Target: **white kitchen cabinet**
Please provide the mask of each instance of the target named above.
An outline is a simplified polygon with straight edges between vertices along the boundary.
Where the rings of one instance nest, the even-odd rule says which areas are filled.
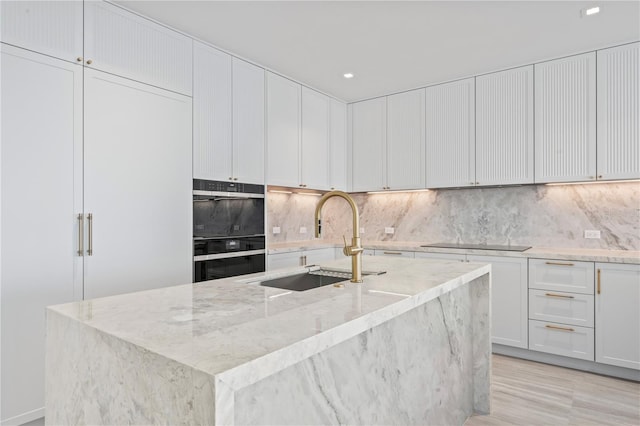
[[[85,69],[84,136],[84,208],[86,213],[92,215],[88,232],[91,238],[87,248],[93,252],[85,256],[84,297],[88,299],[191,282],[192,270],[192,239],[191,98],[95,70]]]
[[[596,263],[597,277],[595,303],[595,331],[596,347],[595,358],[596,362],[640,370],[640,265]]]
[[[389,96],[387,98],[386,161],[386,189],[421,189],[425,187],[425,89],[419,89]]]
[[[385,177],[387,160],[385,151],[386,143],[386,118],[387,98],[383,97],[370,100],[349,104],[349,117],[351,125],[351,131],[350,138],[352,153],[352,191],[357,192],[381,190],[386,189]]]
[[[597,180],[626,179],[640,179],[640,42],[597,51]]]
[[[198,179],[215,180],[227,180],[260,184],[264,184],[264,70],[199,42],[194,42],[193,113],[193,177]]]
[[[547,322],[541,321],[529,320],[529,349],[542,352],[590,361],[594,361],[594,329],[592,328]]]
[[[319,189],[329,189],[329,154],[330,132],[330,99],[326,96],[303,86],[301,96],[302,115],[301,120],[301,146],[300,183],[310,188]]]
[[[345,103],[332,99],[330,101],[330,120],[329,173],[329,181],[330,189],[341,190],[346,191],[348,183],[347,174],[347,107]]]
[[[234,57],[232,61],[233,77],[233,162],[232,173],[233,179],[245,183],[264,184],[265,180],[264,163],[265,153],[265,115],[264,96],[265,86],[263,69]]]
[[[475,171],[475,87],[474,77],[462,80],[426,88],[426,187],[431,188],[476,186]]]
[[[562,292],[588,294],[594,294],[594,262],[574,261],[547,259],[532,259],[529,259],[529,288]]]
[[[535,64],[535,183],[581,181],[596,180],[596,53],[592,52],[561,59]]]
[[[594,328],[594,299],[593,295],[530,289],[529,292],[529,318],[536,320]]]
[[[469,262],[491,263],[491,288],[492,310],[491,323],[492,342],[504,345],[522,348],[528,348],[528,299],[527,276],[528,270],[527,259],[491,256],[466,255]]]
[[[478,185],[501,185],[534,183],[534,134],[533,65],[476,77],[476,98],[475,102],[476,114],[476,181]]]
[[[82,66],[24,50],[1,45],[1,136],[0,141],[1,177],[0,268],[1,406],[1,424],[22,424],[44,416],[45,306],[82,300],[83,258],[78,256],[79,225],[76,216],[82,212]]]
[[[466,255],[464,254],[440,253],[438,252],[415,252],[415,258],[439,259],[463,262],[466,261]]]
[[[336,260],[336,249],[332,247],[327,248],[309,249],[291,252],[271,254],[268,255],[268,270],[270,271],[282,268],[294,267],[299,266],[316,265],[324,262]]]
[[[84,29],[85,33],[84,46],[84,64],[89,67],[187,95],[192,94],[192,39],[177,32],[107,2],[87,1],[84,5]]]
[[[232,165],[233,154],[232,113],[233,98],[232,89],[232,56],[201,43],[194,41],[193,67],[193,178],[209,180],[225,180],[233,178]]]
[[[300,186],[299,176],[300,150],[301,85],[271,72],[267,72],[267,153],[267,184],[285,186]]]
[[[83,60],[83,1],[0,1],[0,38],[2,42],[65,60],[81,64]]]

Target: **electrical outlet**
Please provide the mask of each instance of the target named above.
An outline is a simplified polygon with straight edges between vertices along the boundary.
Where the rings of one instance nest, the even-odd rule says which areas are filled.
[[[584,233],[584,238],[589,239],[600,239],[601,237],[601,232],[598,230],[585,230]]]
[[[281,232],[281,228],[279,227],[273,227],[272,232],[274,234],[280,234]]]
[[[306,234],[307,232],[307,228],[303,226],[299,229],[300,234]]]
[[[365,233],[365,229],[364,227],[360,227],[360,234],[364,234]]]
[[[395,230],[393,227],[385,227],[385,234],[394,234]]]

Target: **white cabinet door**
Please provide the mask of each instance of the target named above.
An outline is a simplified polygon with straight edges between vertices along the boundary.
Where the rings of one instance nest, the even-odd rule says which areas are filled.
[[[597,132],[597,167],[598,179],[608,180],[613,179],[640,179],[640,43],[633,43],[618,47],[597,51],[597,116],[598,121]]]
[[[82,259],[77,252],[79,248],[77,215],[82,212],[82,67],[50,57],[3,45],[1,49],[1,106],[0,168],[1,198],[0,250],[1,398],[1,424],[21,424],[44,416],[45,306],[70,302],[82,299]]]
[[[264,69],[233,57],[233,179],[245,183],[264,184],[264,152],[265,148],[264,127],[265,114],[264,99]]]
[[[311,250],[307,250],[303,253],[305,265],[316,265],[330,261],[336,260],[336,252],[335,248],[331,247],[332,248],[324,248]]]
[[[109,3],[87,0],[84,4],[85,52],[85,64],[90,67],[180,93],[191,95],[192,91],[192,39]]]
[[[420,89],[393,95],[387,97],[387,128],[386,132],[387,182],[388,189],[420,189],[425,187],[425,115],[424,111],[425,99],[425,89]]]
[[[332,98],[330,101],[330,127],[329,170],[330,168],[329,179],[330,189],[334,189],[347,191],[347,140],[346,136],[347,128],[347,105]]]
[[[216,180],[226,180],[232,178],[232,60],[230,55],[198,42],[194,42],[193,109],[193,177],[197,179]]]
[[[542,63],[535,65],[535,183],[596,180],[596,59],[595,52]]]
[[[352,192],[371,191],[386,189],[386,156],[385,152],[386,140],[386,97],[354,103],[349,105],[351,124],[352,168]]]
[[[533,183],[534,152],[533,89],[533,65],[476,77],[476,182],[480,185],[500,185]]]
[[[491,273],[492,323],[492,342],[500,344],[528,349],[528,316],[527,259],[511,258],[491,256],[483,256],[467,255],[467,260],[474,262],[491,263],[492,267]]]
[[[271,185],[294,186],[300,186],[299,174],[300,154],[300,118],[301,86],[294,82],[267,71],[267,184]]]
[[[72,62],[82,63],[83,47],[83,1],[0,1],[0,36],[2,42]]]
[[[426,184],[428,188],[455,187],[475,186],[475,89],[474,78],[454,82],[426,88]]]
[[[596,362],[640,370],[640,265],[631,265],[596,263],[597,279],[596,289],[595,314]]]
[[[297,251],[295,252],[279,253],[273,254],[269,254],[267,257],[268,270],[271,271],[283,268],[287,268],[291,267],[302,266],[302,251]]]
[[[191,98],[94,70],[85,69],[84,160],[84,207],[87,214],[92,214],[92,256],[85,256],[85,299],[191,282],[192,268],[191,119]]]
[[[316,189],[329,189],[329,153],[330,123],[330,99],[326,96],[303,86],[302,91],[301,142],[301,183],[306,187]]]

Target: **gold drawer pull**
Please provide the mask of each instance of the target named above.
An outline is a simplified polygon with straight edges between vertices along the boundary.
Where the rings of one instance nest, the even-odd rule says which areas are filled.
[[[545,296],[551,297],[562,298],[572,299],[575,297],[573,296],[562,295],[550,293],[545,293]]]
[[[402,253],[400,252],[394,252],[384,251],[383,254],[388,255],[402,255]]]
[[[544,262],[548,265],[566,266],[574,266],[574,264],[573,263],[557,262],[552,262],[546,261],[548,262]]]
[[[565,331],[572,332],[576,331],[572,328],[555,326],[551,325],[545,325],[545,327],[551,329]]]

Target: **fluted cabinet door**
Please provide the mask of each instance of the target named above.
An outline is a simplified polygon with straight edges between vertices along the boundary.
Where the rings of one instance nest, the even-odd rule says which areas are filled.
[[[192,94],[192,39],[133,13],[107,2],[88,1],[84,3],[85,54],[84,63],[89,67],[187,95]]]
[[[597,149],[597,176],[599,180],[624,179],[635,179],[640,178],[640,43],[634,43],[613,48],[597,51],[598,130]]]
[[[428,188],[475,186],[475,87],[474,78],[454,82],[426,88],[426,183]]]
[[[352,192],[383,190],[386,185],[386,157],[385,153],[386,139],[386,97],[350,104],[352,159]]]
[[[198,179],[219,180],[226,180],[232,178],[232,63],[230,55],[198,42],[194,42],[193,108],[193,177]]]
[[[68,61],[81,63],[83,54],[83,1],[0,1],[0,38],[2,42],[51,56]]]
[[[301,143],[301,183],[312,189],[329,189],[329,170],[330,102],[327,96],[307,88],[303,87],[302,92]]]
[[[267,184],[271,185],[294,186],[300,186],[299,166],[300,162],[300,135],[301,85],[271,72],[267,72]]]
[[[425,90],[419,89],[387,97],[387,185],[391,190],[402,189],[420,189],[425,187],[425,116],[424,112]]]
[[[331,98],[330,105],[330,150],[329,165],[330,171],[329,178],[330,188],[345,191],[347,190],[347,107],[344,103]]]
[[[596,180],[596,59],[595,52],[584,54],[547,62],[535,65],[535,183],[582,181]]]
[[[485,75],[476,78],[476,180],[479,185],[500,185],[533,183],[534,152],[533,87],[533,65]]]
[[[264,89],[264,69],[233,57],[233,179],[247,183],[264,184],[265,178],[264,170],[265,134],[264,126],[265,120]]]

